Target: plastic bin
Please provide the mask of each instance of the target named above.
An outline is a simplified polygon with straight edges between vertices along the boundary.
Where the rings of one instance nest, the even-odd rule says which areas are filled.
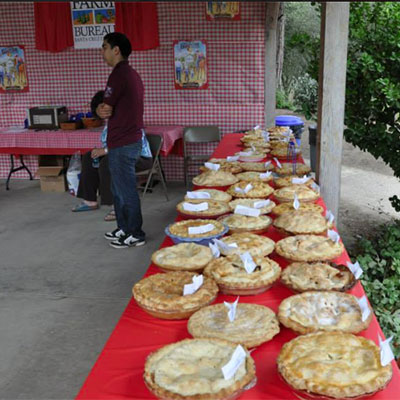
[[[309,135],[310,155],[310,165],[313,172],[315,172],[316,168],[316,151],[317,131],[317,125],[310,125],[309,128]]]
[[[298,117],[289,115],[280,115],[275,118],[275,125],[278,126],[287,126],[292,130],[295,137],[296,141],[299,146],[301,145],[301,137],[304,130],[304,123],[302,119]]]

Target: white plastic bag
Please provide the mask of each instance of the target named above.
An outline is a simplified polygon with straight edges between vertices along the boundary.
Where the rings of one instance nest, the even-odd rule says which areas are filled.
[[[79,183],[81,172],[81,154],[78,152],[71,156],[66,176],[68,185],[69,193],[74,196],[78,195],[77,194]]]

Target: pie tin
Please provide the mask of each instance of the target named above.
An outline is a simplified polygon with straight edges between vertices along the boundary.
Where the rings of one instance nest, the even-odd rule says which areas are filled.
[[[174,243],[175,244],[189,242],[193,242],[201,245],[208,246],[208,244],[212,242],[213,239],[217,239],[221,237],[227,233],[229,229],[224,223],[224,228],[222,232],[209,236],[199,238],[195,238],[183,237],[175,235],[170,232],[169,227],[173,224],[169,224],[165,229],[165,234],[171,238]]]

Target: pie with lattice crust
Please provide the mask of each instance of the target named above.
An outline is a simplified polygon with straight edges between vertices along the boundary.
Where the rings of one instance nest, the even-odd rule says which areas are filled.
[[[372,318],[372,309],[364,321],[362,319],[362,311],[356,297],[350,294],[334,291],[309,291],[286,298],[280,303],[278,315],[279,320],[282,324],[298,333],[303,334],[318,331],[339,331],[351,333],[356,333],[360,332],[368,327]]]
[[[148,313],[158,318],[167,319],[182,319],[187,318],[199,309],[213,302],[217,296],[218,288],[215,282],[211,278],[204,276],[204,281],[201,287],[195,293],[187,295],[183,295],[184,285],[191,284],[195,273],[186,271],[176,271],[164,273],[155,274],[145,278],[136,283],[133,287],[133,295],[138,305]]]
[[[230,172],[222,171],[214,171],[210,170],[202,173],[195,177],[194,177],[192,181],[194,185],[201,186],[214,186],[216,187],[221,186],[225,186],[233,184],[238,182],[238,178]]]
[[[228,214],[230,215],[223,216],[218,219],[229,228],[229,233],[237,233],[244,232],[261,233],[267,231],[272,222],[271,218],[265,215],[261,215],[257,217],[249,216],[238,214]]]
[[[247,182],[249,181],[242,181],[230,186],[227,192],[234,197],[245,198],[265,198],[271,195],[275,190],[267,183],[255,181]],[[250,184],[252,188],[246,192],[245,191],[246,187]]]
[[[287,176],[275,179],[275,181],[274,182],[277,188],[280,188],[293,185],[294,184],[293,179],[296,178],[300,178],[296,175],[289,175]],[[308,179],[304,184],[308,186],[309,186],[316,182],[310,177]]]
[[[209,247],[193,243],[182,243],[168,247],[162,248],[153,253],[151,259],[153,263],[163,270],[180,271],[201,271],[213,258],[212,253]]]
[[[291,175],[303,176],[308,174],[311,172],[311,168],[308,166],[304,164],[300,163],[281,163],[281,167],[276,166],[275,168],[275,172],[280,175],[282,176]]]
[[[169,226],[169,232],[173,235],[184,238],[197,238],[208,237],[212,236],[217,235],[223,232],[225,228],[221,222],[215,220],[203,219],[198,219],[194,220],[185,220],[174,223]],[[205,226],[206,225],[213,225],[213,229],[203,233],[190,233],[188,228]]]
[[[152,353],[147,358],[144,370],[144,382],[149,389],[158,399],[179,400],[205,400],[209,399],[222,400],[237,399],[243,391],[253,387],[256,381],[255,364],[249,352],[245,349],[246,357],[231,379],[225,379],[221,369],[229,362],[238,344],[219,339],[203,338],[201,339],[187,339],[167,345]]]
[[[232,196],[225,192],[221,190],[205,188],[196,190],[192,191],[194,192],[206,192],[210,194],[210,199],[219,201],[228,202],[232,199]],[[193,200],[186,195],[185,196],[184,200],[188,200],[189,201]],[[203,200],[207,200],[209,199],[205,199]]]
[[[296,184],[296,185],[287,186],[279,189],[275,189],[274,196],[279,202],[294,202],[294,195],[296,194],[299,201],[302,202],[313,202],[317,200],[320,196],[319,191],[313,189],[305,185],[300,184],[300,185]]]
[[[242,161],[241,166],[244,171],[248,171],[265,172],[268,170],[272,170],[274,169],[274,165],[271,163],[267,165],[263,162],[243,162]]]
[[[312,263],[300,262],[296,262],[288,265],[283,271],[281,277],[281,281],[284,285],[297,292],[314,291],[318,291],[323,290],[328,291],[332,290],[337,291],[346,291],[352,288],[355,284],[356,280],[353,274],[349,268],[343,265],[338,265],[331,263],[318,262]]]
[[[313,395],[326,396],[337,399],[353,399],[360,396],[370,395],[384,388],[392,378],[392,368],[391,363],[383,367],[380,360],[380,348],[372,341],[363,337],[341,332],[318,332],[297,337],[289,342],[285,343],[281,350],[277,360],[278,369],[279,373],[290,386],[296,390]]]
[[[294,236],[290,236],[281,240],[276,243],[275,249],[277,253],[288,260],[297,261],[305,261],[307,262],[331,260],[341,255],[344,250],[344,246],[340,241],[336,243],[328,237],[320,235],[298,235]]]
[[[189,216],[195,217],[199,217],[206,218],[219,216],[231,211],[228,203],[214,200],[210,199],[195,200],[189,200],[178,203],[176,207],[177,211],[182,214]],[[207,210],[195,211],[186,208],[190,206],[202,204],[203,203],[207,203]]]
[[[287,203],[282,203],[274,207],[271,212],[276,215],[279,216],[289,211],[294,211],[295,209],[292,202],[285,202]],[[318,213],[323,213],[324,211],[323,207],[320,205],[313,203],[306,203],[302,202],[304,203],[300,203],[299,210],[310,211],[312,211]]]
[[[240,256],[236,254],[232,254],[225,257],[220,257],[211,261],[204,270],[205,275],[213,278],[217,283],[222,293],[237,295],[246,295],[257,294],[265,292],[275,281],[279,279],[281,271],[279,264],[267,257],[255,256],[253,259],[257,266],[253,272],[249,273],[245,270],[245,265]]]
[[[237,248],[231,246],[229,249],[221,248],[220,253],[226,256],[232,254],[239,254],[243,253],[248,252],[253,256],[266,256],[270,254],[274,251],[275,246],[275,242],[271,239],[265,236],[258,235],[253,233],[246,232],[244,233],[234,233],[221,239],[222,242],[229,246],[235,243],[237,246]]]
[[[272,339],[280,331],[278,319],[273,311],[266,306],[254,304],[237,303],[235,319],[231,322],[228,316],[227,307],[223,304],[218,304],[202,308],[191,316],[187,325],[189,333],[196,338],[219,338],[228,340],[235,343],[241,344],[249,348],[257,346]]]
[[[268,177],[262,176],[265,174],[254,171],[245,171],[247,172],[242,172],[237,174],[236,177],[241,181],[256,181],[265,182],[272,181],[273,177],[271,173]]]
[[[229,202],[229,206],[232,211],[234,211],[237,205],[241,205],[246,207],[255,208],[254,204],[258,202],[265,201],[265,199],[259,198],[245,199],[247,198],[239,198],[241,199],[236,199]],[[268,205],[256,209],[259,209],[261,214],[267,214],[272,211],[272,209],[277,205],[271,200],[270,199]]]

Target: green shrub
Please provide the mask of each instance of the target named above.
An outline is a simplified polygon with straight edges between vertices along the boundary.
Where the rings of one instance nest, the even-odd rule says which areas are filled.
[[[280,89],[277,89],[276,92],[276,108],[285,109],[289,109],[294,111],[296,108],[293,103],[294,102],[290,101],[285,91]]]

